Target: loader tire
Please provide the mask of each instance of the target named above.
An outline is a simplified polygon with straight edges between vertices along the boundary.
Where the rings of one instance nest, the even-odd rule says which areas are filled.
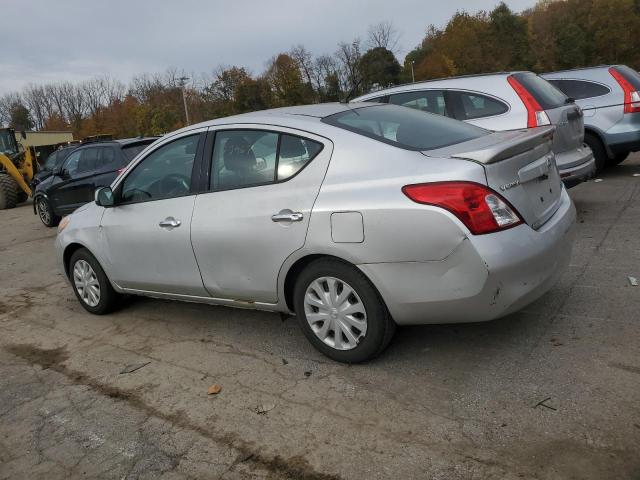
[[[20,189],[17,193],[17,203],[20,204],[25,202],[29,199],[29,195],[27,193]]]
[[[17,203],[17,199],[18,195],[16,182],[7,174],[1,173],[0,176],[0,210],[9,209],[15,207]]]

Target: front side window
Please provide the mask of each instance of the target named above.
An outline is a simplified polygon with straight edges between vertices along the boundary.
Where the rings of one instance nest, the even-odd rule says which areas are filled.
[[[86,173],[95,170],[98,161],[99,153],[99,148],[95,147],[91,148],[82,149],[76,172],[77,174]]]
[[[425,90],[423,91],[417,91],[405,92],[391,95],[389,98],[389,103],[413,108],[430,113],[441,115],[448,115],[444,94],[443,91],[435,90]]]
[[[292,177],[298,172],[321,151],[323,144],[297,136],[268,131],[256,130],[223,130],[216,133],[213,151],[210,186],[210,190],[222,190],[261,185],[285,180]]]
[[[165,199],[188,195],[191,190],[191,175],[200,135],[196,134],[178,139],[165,144],[152,152],[137,165],[123,181],[120,197],[121,201],[126,203]]]
[[[64,173],[68,175],[72,176],[77,173],[78,167],[79,162],[82,155],[82,151],[76,151],[69,155],[69,156],[65,162],[63,168]]]
[[[56,152],[51,153],[47,159],[42,167],[42,170],[47,171],[53,171],[55,168],[58,161],[59,155],[59,151],[54,151]]]
[[[374,105],[358,108],[354,108],[322,118],[323,122],[402,148],[413,150],[430,150],[440,148],[474,139],[489,134],[487,130],[443,116],[426,113],[420,110],[393,105]]]
[[[456,117],[460,120],[466,120],[475,119],[498,115],[508,112],[508,106],[499,100],[477,93],[461,92],[450,92],[450,95],[454,96],[459,106],[459,111]]]

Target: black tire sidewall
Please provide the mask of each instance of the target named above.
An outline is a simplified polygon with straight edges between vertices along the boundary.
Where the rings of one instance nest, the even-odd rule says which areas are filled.
[[[596,172],[600,172],[606,165],[608,161],[608,156],[604,147],[600,139],[595,135],[591,133],[585,133],[584,141],[591,149],[593,153],[596,165]]]
[[[73,253],[69,262],[69,277],[73,291],[81,305],[89,312],[93,314],[100,315],[105,314],[113,310],[116,304],[117,299],[117,295],[112,286],[105,273],[96,259],[88,250],[81,248]],[[90,265],[96,274],[100,287],[100,299],[97,305],[93,307],[84,302],[77,290],[73,278],[73,272],[75,264],[80,260],[84,260]]]
[[[302,331],[315,348],[328,357],[334,360],[345,363],[359,363],[372,359],[383,350],[389,339],[389,330],[392,322],[383,301],[376,290],[365,276],[353,266],[337,260],[322,259],[313,262],[298,276],[294,290],[294,306],[297,318]],[[306,319],[304,308],[304,296],[309,285],[319,277],[334,277],[347,283],[355,290],[365,307],[367,318],[367,332],[356,348],[349,350],[340,350],[334,349],[320,340],[315,334]]]

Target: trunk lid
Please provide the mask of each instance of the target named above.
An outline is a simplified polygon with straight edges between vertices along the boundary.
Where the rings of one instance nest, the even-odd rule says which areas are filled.
[[[552,124],[557,128],[553,139],[552,148],[555,153],[560,153],[576,149],[582,146],[584,141],[584,122],[582,110],[574,104],[568,104],[561,107],[545,110]]]
[[[551,147],[555,127],[540,127],[529,129],[497,132],[469,141],[440,149],[421,152],[427,156],[463,159],[479,163],[484,167],[488,186],[505,198],[518,212],[526,223],[535,229],[540,228],[558,209],[563,188],[557,168],[554,154]]]

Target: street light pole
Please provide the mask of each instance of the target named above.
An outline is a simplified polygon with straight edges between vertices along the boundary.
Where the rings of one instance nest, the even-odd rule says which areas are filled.
[[[412,79],[412,83],[415,83],[415,79],[414,68],[415,61],[411,61],[411,65]]]
[[[181,88],[185,115],[186,123],[187,126],[190,125],[190,121],[189,116],[187,104],[185,92],[185,84],[188,79],[189,81],[189,77],[180,77],[179,79]]]

